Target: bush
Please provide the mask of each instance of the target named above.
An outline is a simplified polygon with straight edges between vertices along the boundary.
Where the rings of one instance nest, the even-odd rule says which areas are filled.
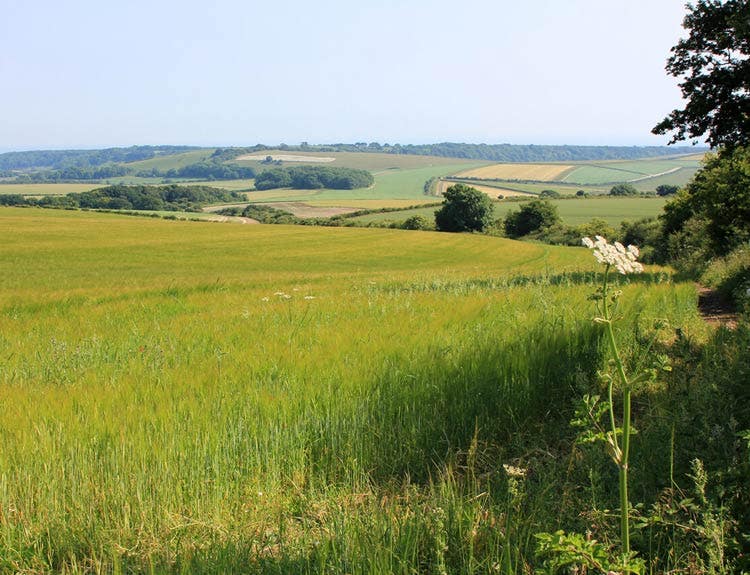
[[[503,227],[507,237],[516,238],[524,236],[543,228],[549,227],[559,222],[560,220],[556,207],[547,200],[533,200],[522,206],[520,210],[508,213],[504,221]]]
[[[492,225],[493,207],[491,200],[487,195],[471,187],[461,184],[457,184],[448,188],[444,194],[445,200],[444,204],[435,214],[435,226],[440,231],[457,232],[474,231],[484,231]]]
[[[610,189],[609,195],[614,196],[627,196],[638,195],[638,191],[633,185],[626,183],[617,184]]]
[[[724,298],[733,300],[740,308],[746,307],[750,302],[750,259],[750,247],[742,246],[724,257],[713,260],[701,277],[701,283],[716,288]]]
[[[427,230],[432,228],[430,221],[422,215],[415,215],[408,218],[403,222],[402,227],[403,229],[412,230]]]
[[[552,190],[546,189],[548,190],[543,190],[540,194],[539,198],[546,198],[553,199],[560,198],[561,194],[554,190]]]
[[[656,191],[657,195],[662,196],[673,195],[677,193],[680,186],[663,184],[656,187]]]

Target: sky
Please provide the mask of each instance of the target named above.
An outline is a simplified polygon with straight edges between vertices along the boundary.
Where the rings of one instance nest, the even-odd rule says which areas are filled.
[[[348,142],[429,143],[448,141],[478,143],[612,145],[666,145],[668,137],[651,135],[650,129],[681,102],[677,81],[663,71],[671,47],[686,34],[680,25],[686,13],[683,0],[213,0],[0,0],[0,151],[170,144],[217,146]]]

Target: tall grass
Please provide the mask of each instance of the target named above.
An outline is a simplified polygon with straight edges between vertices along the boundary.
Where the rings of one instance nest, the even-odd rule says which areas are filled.
[[[275,227],[258,231],[232,226],[155,222],[89,214],[42,214],[9,209],[14,228],[4,234],[0,322],[0,572],[369,573],[488,573],[510,564],[519,573],[533,558],[533,533],[576,518],[579,472],[565,454],[567,421],[575,398],[594,382],[602,357],[601,333],[588,321],[586,295],[594,285],[585,251],[528,246],[493,238],[363,230],[315,230]],[[700,330],[694,315],[694,287],[660,283],[632,283],[623,299],[633,335],[644,318],[667,316],[686,333]],[[511,497],[502,463],[515,463],[529,470],[522,494]],[[514,280],[504,269],[524,274],[527,280]],[[545,273],[548,268],[570,270],[561,276]]]

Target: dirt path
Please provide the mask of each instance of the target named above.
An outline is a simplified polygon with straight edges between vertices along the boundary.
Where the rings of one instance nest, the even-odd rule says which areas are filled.
[[[219,222],[231,222],[243,224],[260,224],[260,222],[254,219],[245,217],[237,216],[220,216],[218,215],[207,219],[208,221]]]
[[[738,317],[737,312],[732,303],[721,296],[717,291],[707,287],[698,285],[698,308],[701,315],[706,322],[714,326],[723,325],[730,329],[734,329],[737,325]]]

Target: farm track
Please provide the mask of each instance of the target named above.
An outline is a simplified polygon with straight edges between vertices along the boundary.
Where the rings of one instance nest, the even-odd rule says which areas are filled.
[[[703,286],[698,285],[698,308],[702,318],[709,324],[717,326],[721,325],[731,329],[736,328],[738,320],[738,315],[733,303],[720,295],[716,290]]]
[[[649,175],[634,179],[628,181],[629,183],[633,183],[647,180],[656,178],[674,173],[682,169],[682,167],[677,167],[660,173],[654,174]]]

